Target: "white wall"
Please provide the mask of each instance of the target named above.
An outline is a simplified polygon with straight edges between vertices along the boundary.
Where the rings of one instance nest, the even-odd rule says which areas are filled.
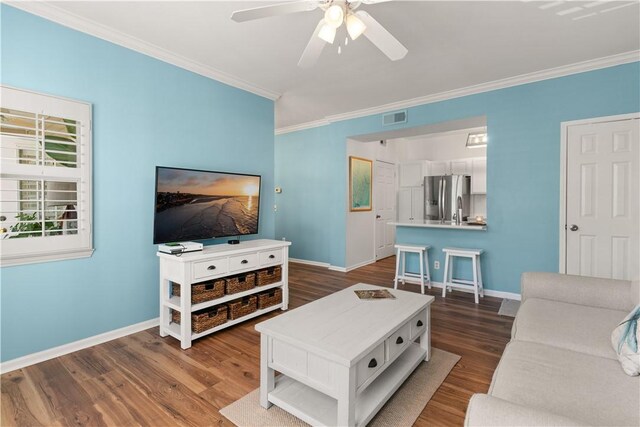
[[[346,232],[346,268],[348,269],[375,261],[375,211],[351,212],[347,209]],[[367,142],[360,142],[352,140],[347,140],[347,169],[348,167],[348,156],[356,156],[372,160],[375,171],[375,160],[386,161],[390,163],[396,163],[396,149],[395,144],[389,143],[382,145],[379,141]],[[347,191],[347,207],[349,206],[348,193]],[[349,184],[347,181],[347,189]]]
[[[401,139],[389,140],[388,145],[395,145],[396,149],[398,162],[413,160],[430,160],[434,161],[486,156],[486,148],[476,148],[470,149],[466,147],[467,136],[473,130],[465,130],[457,132],[450,132],[443,134],[438,134],[431,136],[416,137],[408,139]]]

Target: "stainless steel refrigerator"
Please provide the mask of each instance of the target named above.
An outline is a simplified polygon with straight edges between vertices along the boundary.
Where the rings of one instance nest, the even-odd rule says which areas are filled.
[[[461,221],[466,221],[470,213],[470,199],[471,177],[466,175],[447,175],[443,176],[429,176],[424,178],[424,182],[425,220],[455,221],[457,212],[459,202],[462,207],[462,216]]]

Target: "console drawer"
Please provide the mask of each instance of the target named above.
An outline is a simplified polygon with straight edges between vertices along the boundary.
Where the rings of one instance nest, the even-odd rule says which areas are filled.
[[[258,265],[258,253],[250,253],[247,254],[229,257],[229,271],[234,271],[247,269],[257,267]]]
[[[195,280],[205,279],[211,277],[219,276],[228,272],[229,270],[229,264],[227,258],[217,258],[219,259],[214,259],[198,262],[193,263],[193,276]]]
[[[410,338],[410,323],[405,323],[402,327],[388,338],[387,337],[386,344],[386,360],[388,361],[392,359],[398,353],[402,352],[411,341]]]
[[[275,264],[281,264],[282,260],[282,249],[274,249],[276,250],[264,251],[259,253],[259,260],[261,266]]]
[[[413,340],[424,332],[426,328],[427,320],[426,313],[426,309],[421,311],[415,316],[414,316],[410,322],[411,331],[410,334],[410,339]]]
[[[356,377],[357,387],[359,387],[382,367],[385,362],[384,342],[382,342],[358,362],[356,368]]]

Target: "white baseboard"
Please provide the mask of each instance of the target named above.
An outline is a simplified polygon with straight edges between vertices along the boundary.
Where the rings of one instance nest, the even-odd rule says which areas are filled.
[[[309,265],[328,268],[330,267],[330,264],[328,263],[314,261],[299,259],[293,258],[289,258],[289,262],[290,262]]]
[[[375,259],[371,259],[351,266],[346,267],[346,272],[348,272],[361,267],[375,263],[376,261]]]
[[[484,288],[484,295],[488,296],[520,301],[521,299],[521,294],[488,289]],[[432,287],[443,288],[443,282],[436,282],[432,281],[431,283]],[[420,285],[419,279],[411,279],[404,280],[408,283]],[[465,289],[455,288],[456,290],[469,293],[473,293],[473,288],[470,287],[469,289]]]
[[[309,265],[327,268],[332,271],[342,272],[345,273],[350,271],[376,262],[376,260],[371,260],[365,261],[349,267],[344,267],[334,266],[328,263],[306,260],[293,258],[289,258],[289,262]]]
[[[4,362],[0,364],[0,373],[4,374],[19,369],[61,356],[106,342],[148,329],[159,325],[159,317],[139,323],[90,337],[60,346],[34,353]]]
[[[293,258],[289,258],[289,262],[315,266],[320,267],[326,268],[330,270],[335,271],[346,273],[348,271],[346,268],[342,267],[332,266],[332,265],[328,263],[306,260]],[[356,268],[358,267],[353,267]]]

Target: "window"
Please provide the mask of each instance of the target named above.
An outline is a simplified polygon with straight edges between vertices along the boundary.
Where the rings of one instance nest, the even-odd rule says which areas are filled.
[[[91,129],[91,104],[0,86],[0,214],[0,264],[5,266],[64,259],[87,257],[93,253],[92,240]]]

